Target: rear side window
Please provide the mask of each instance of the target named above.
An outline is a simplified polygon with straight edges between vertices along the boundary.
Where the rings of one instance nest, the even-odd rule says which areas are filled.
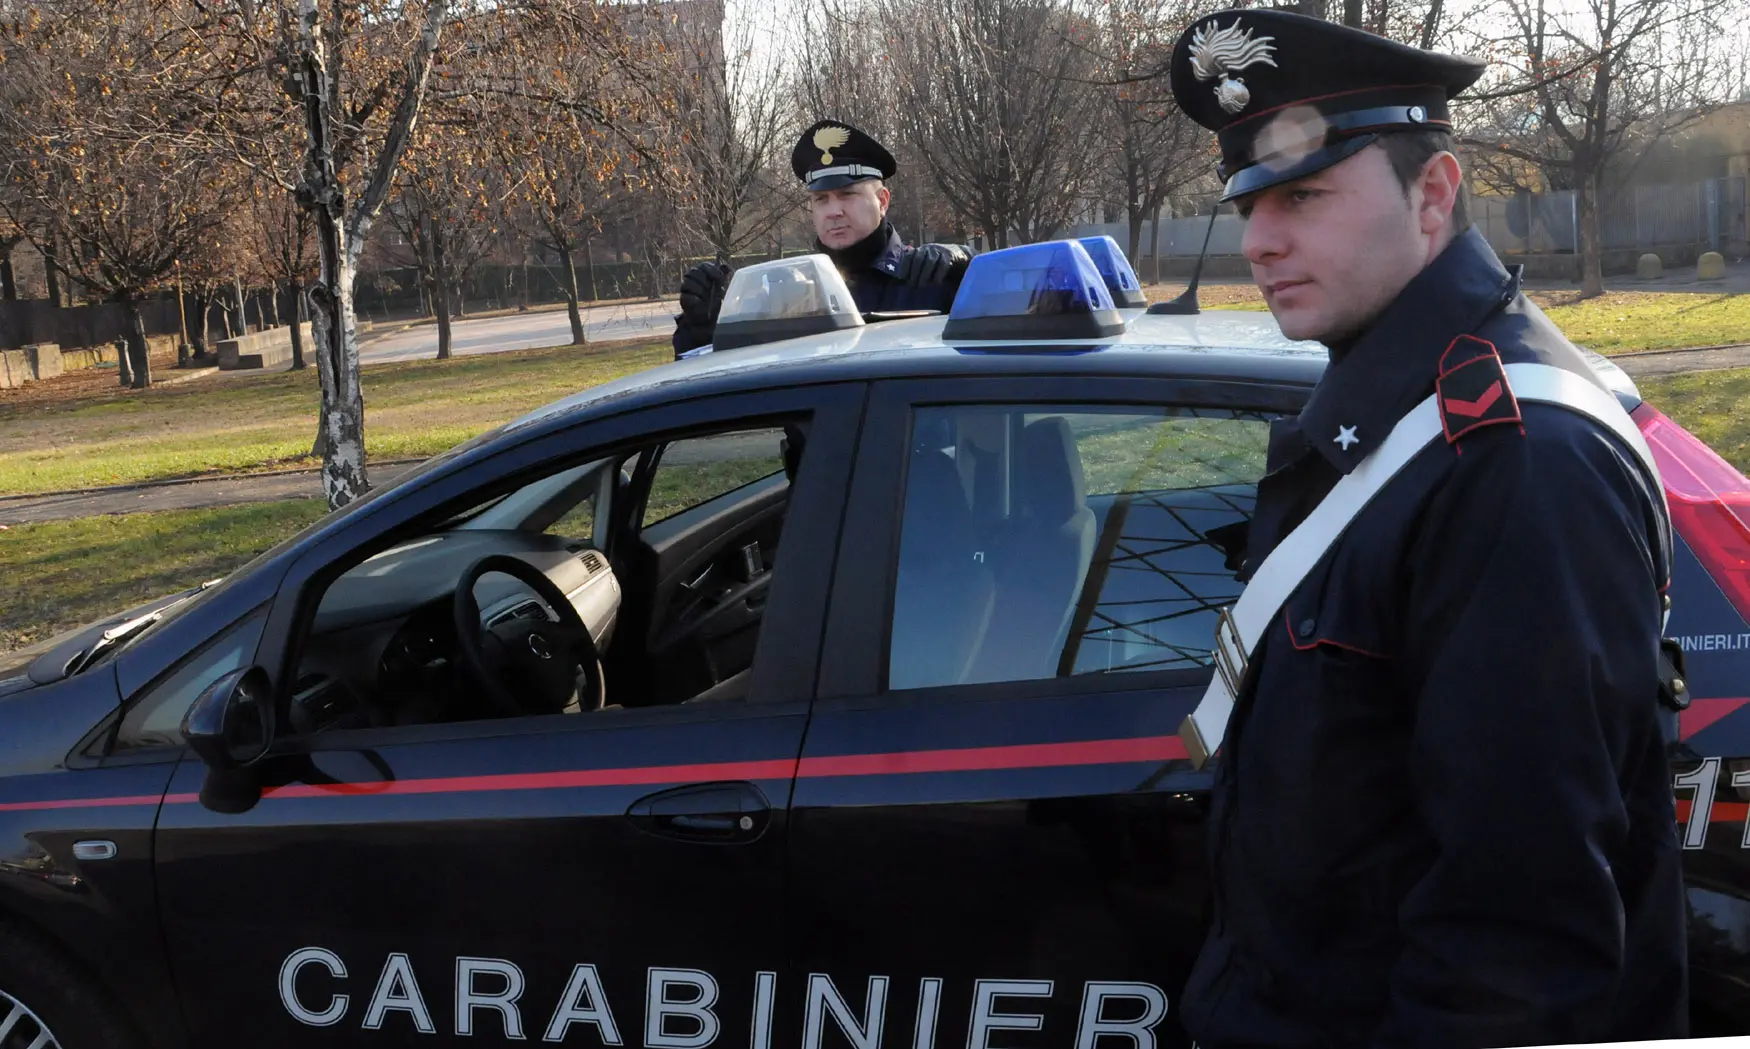
[[[1216,410],[975,405],[924,408],[914,414],[893,605],[888,687],[898,689],[1114,672],[1187,669],[1209,665],[1216,612],[1239,595],[1230,556],[1241,549],[1264,467],[1269,418],[1261,414]]]

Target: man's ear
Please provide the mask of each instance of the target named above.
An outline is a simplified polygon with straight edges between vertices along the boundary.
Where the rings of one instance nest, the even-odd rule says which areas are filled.
[[[882,184],[877,187],[875,191],[882,217],[884,218],[888,212],[892,195],[889,188]]]
[[[1452,153],[1443,151],[1430,158],[1424,166],[1419,180],[1420,202],[1418,217],[1420,229],[1424,235],[1433,236],[1446,227],[1456,203],[1463,184],[1463,174],[1458,160]]]

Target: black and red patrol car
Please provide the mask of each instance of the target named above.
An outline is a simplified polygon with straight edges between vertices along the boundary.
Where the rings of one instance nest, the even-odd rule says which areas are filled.
[[[523,1040],[577,1045],[1106,1049],[1185,1045],[1176,998],[1204,934],[1206,770],[1194,770],[1176,732],[1208,682],[1215,614],[1238,594],[1227,549],[1252,508],[1271,417],[1296,411],[1326,363],[1322,348],[1285,341],[1264,313],[1157,316],[1096,304],[1093,335],[1042,315],[1035,328],[932,317],[822,323],[822,334],[710,353],[580,393],[442,455],[219,580],[0,660],[0,1048],[452,1045]],[[1597,362],[1655,451],[1680,537],[1669,630],[1686,648],[1691,701],[1671,750],[1691,880],[1694,1013],[1698,1032],[1750,1032],[1750,482]]]

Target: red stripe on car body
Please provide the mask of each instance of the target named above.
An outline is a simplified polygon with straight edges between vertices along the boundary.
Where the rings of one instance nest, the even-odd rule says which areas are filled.
[[[882,753],[718,763],[552,771],[318,785],[294,784],[263,790],[264,799],[414,795],[664,784],[730,780],[782,779],[1029,769],[1174,760],[1188,757],[1178,736],[1154,736],[1091,741]],[[187,804],[199,801],[198,793],[123,797],[49,800],[0,803],[0,811],[32,811],[154,804]]]

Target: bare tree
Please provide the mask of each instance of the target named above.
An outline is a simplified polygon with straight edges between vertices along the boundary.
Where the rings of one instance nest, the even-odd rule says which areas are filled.
[[[1631,164],[1653,144],[1702,114],[1723,90],[1712,61],[1727,0],[1590,0],[1587,5],[1551,7],[1546,0],[1496,0],[1488,17],[1470,20],[1477,25],[1504,25],[1504,32],[1474,32],[1473,49],[1496,57],[1489,77],[1466,116],[1464,140],[1497,175],[1514,163],[1533,166],[1543,177],[1547,188],[1571,188],[1576,192],[1583,296],[1602,293],[1601,193],[1606,169]]]
[[[1089,86],[1096,72],[1087,43],[1095,31],[1087,19],[1050,0],[880,0],[882,21],[909,29],[893,37],[887,54],[894,67],[898,94],[894,107],[901,132],[954,210],[998,246],[1048,237],[1074,220],[1095,173],[1109,159],[1096,137],[1099,97]]]
[[[798,204],[792,180],[782,173],[792,132],[794,107],[783,57],[791,51],[790,33],[778,8],[746,0],[727,9],[722,0],[708,0],[674,21],[671,72],[676,147],[681,228],[688,240],[706,243],[721,263],[764,239]]]
[[[317,274],[317,255],[315,251],[315,219],[279,186],[257,184],[248,199],[247,215],[248,229],[242,239],[250,255],[250,273],[268,289],[276,320],[282,307],[287,313],[292,343],[292,371],[308,367],[304,355],[304,282]]]
[[[1160,213],[1169,196],[1197,183],[1210,180],[1213,170],[1207,158],[1207,134],[1178,108],[1160,71],[1166,69],[1178,34],[1195,16],[1180,0],[1094,0],[1085,15],[1097,29],[1091,40],[1105,116],[1100,131],[1117,145],[1117,156],[1101,167],[1121,195],[1127,214],[1127,251],[1131,259],[1138,259],[1143,221],[1152,220],[1158,241]]]
[[[179,261],[211,251],[236,189],[233,173],[217,160],[208,142],[211,113],[205,97],[189,91],[182,71],[199,44],[199,29],[189,8],[161,0],[65,0],[22,19],[4,36],[7,105],[0,105],[0,171],[8,188],[0,201],[14,227],[40,235],[61,268],[74,274],[86,289],[123,305],[129,320],[119,372],[126,384],[142,388],[152,381],[140,300],[171,282]],[[227,87],[219,84],[213,97],[227,98]]]
[[[496,182],[495,173],[477,165],[465,150],[433,149],[423,153],[421,170],[410,173],[397,201],[387,212],[394,227],[402,233],[433,307],[438,333],[437,359],[450,359],[453,345],[452,318],[465,314],[465,289],[476,267],[491,251],[499,237],[503,190]]]

